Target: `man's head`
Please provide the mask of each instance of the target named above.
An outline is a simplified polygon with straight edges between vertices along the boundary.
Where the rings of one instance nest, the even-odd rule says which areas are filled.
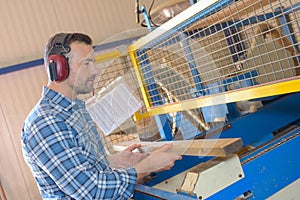
[[[45,63],[49,77],[49,87],[65,95],[70,98],[75,99],[78,94],[85,94],[91,92],[93,88],[93,83],[98,71],[94,63],[94,51],[92,46],[92,42],[91,38],[87,35],[79,33],[59,33],[50,38],[46,46],[45,53],[44,57]]]

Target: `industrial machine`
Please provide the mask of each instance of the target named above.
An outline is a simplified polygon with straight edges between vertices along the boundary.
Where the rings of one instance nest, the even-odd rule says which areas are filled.
[[[134,113],[134,117],[127,116],[118,121],[118,128],[105,132],[103,137],[108,153],[114,153],[114,146],[123,141],[159,142],[168,141],[182,141],[188,151],[190,143],[183,141],[205,140],[240,139],[243,146],[228,154],[219,156],[209,155],[189,155],[182,151],[183,159],[177,162],[172,170],[149,175],[142,184],[137,185],[134,199],[205,199],[209,200],[230,199],[296,199],[300,194],[300,159],[297,154],[300,143],[300,92],[299,42],[300,38],[300,3],[296,0],[200,0],[169,20],[121,50],[116,48],[96,57],[99,68],[104,70],[98,78],[98,88],[109,88],[106,92],[102,89],[94,98],[101,99],[111,91],[117,92],[118,85],[126,86],[126,92],[119,91],[117,99],[125,99],[127,106],[133,105],[130,114]],[[110,113],[121,111],[123,104]],[[210,149],[218,148],[223,146],[216,143]],[[118,105],[111,100],[111,107]]]

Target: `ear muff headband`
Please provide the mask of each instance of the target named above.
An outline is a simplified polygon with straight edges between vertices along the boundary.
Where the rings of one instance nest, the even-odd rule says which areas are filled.
[[[56,35],[53,39],[50,51],[48,55],[47,64],[49,79],[52,81],[57,82],[61,82],[68,78],[69,74],[69,67],[68,58],[63,55],[67,53],[71,50],[69,46],[65,44],[66,40],[69,35],[70,34],[68,34],[61,33]]]

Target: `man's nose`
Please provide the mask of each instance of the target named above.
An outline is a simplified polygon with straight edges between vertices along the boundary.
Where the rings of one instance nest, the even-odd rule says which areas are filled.
[[[96,75],[99,73],[99,69],[98,69],[96,64],[94,63],[90,64],[92,65],[90,69],[91,73],[91,74]]]

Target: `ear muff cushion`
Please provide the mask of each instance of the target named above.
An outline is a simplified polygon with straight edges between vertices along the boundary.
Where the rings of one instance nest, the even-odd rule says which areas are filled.
[[[64,55],[54,54],[52,55],[50,55],[47,60],[48,71],[51,81],[56,81],[58,82],[63,81],[68,78],[69,72],[68,60],[67,59]]]

